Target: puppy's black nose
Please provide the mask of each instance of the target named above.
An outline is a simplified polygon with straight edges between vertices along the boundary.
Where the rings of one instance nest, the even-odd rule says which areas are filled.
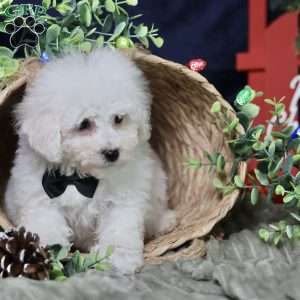
[[[112,162],[116,162],[119,157],[119,149],[114,149],[110,150],[103,150],[102,153],[107,161]]]

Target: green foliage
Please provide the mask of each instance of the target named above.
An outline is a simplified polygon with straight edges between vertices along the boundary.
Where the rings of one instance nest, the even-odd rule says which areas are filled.
[[[43,0],[42,4],[47,13],[41,15],[32,13],[36,21],[43,24],[45,28],[44,33],[39,36],[38,45],[34,48],[24,46],[24,56],[35,56],[40,57],[44,51],[50,58],[63,53],[67,53],[75,49],[88,53],[95,48],[106,46],[112,48],[133,48],[137,42],[148,48],[151,41],[157,47],[163,47],[164,40],[159,35],[157,28],[143,24],[135,24],[136,20],[142,15],[130,16],[126,10],[126,6],[134,6],[138,5],[138,0],[82,0],[78,1],[70,0]],[[19,67],[19,61],[14,58],[14,52],[11,56],[8,48],[1,47],[0,54],[0,89],[6,85],[6,80],[16,73]],[[13,0],[0,0],[0,14],[2,18],[0,25],[0,31],[5,32],[5,26],[13,20],[11,17],[7,17],[4,12],[8,8],[12,5]],[[56,17],[52,16],[53,11],[57,11]]]
[[[217,101],[211,106],[211,112],[216,115],[216,125],[227,137],[228,143],[234,155],[232,160],[227,162],[220,152],[210,153],[205,152],[202,159],[191,159],[188,165],[195,169],[209,167],[210,171],[216,172],[213,184],[220,193],[226,195],[238,189],[242,192],[241,196],[249,199],[254,206],[260,201],[272,201],[277,197],[282,199],[282,205],[289,212],[292,221],[288,222],[283,220],[261,229],[258,235],[265,241],[277,245],[285,240],[300,239],[300,172],[296,173],[291,170],[300,169],[300,138],[293,133],[294,129],[286,121],[282,121],[282,116],[285,112],[284,98],[278,99],[264,99],[265,103],[270,106],[270,120],[266,122],[273,125],[271,133],[266,136],[266,124],[254,125],[253,121],[259,113],[260,107],[252,102],[259,94],[247,85],[237,96],[234,104],[237,111],[235,115]],[[248,173],[245,181],[238,175],[238,167],[240,163],[250,161],[256,165],[255,169]],[[231,171],[225,173],[225,167]],[[240,130],[243,126],[244,131]]]
[[[111,264],[106,260],[112,255],[113,251],[113,247],[108,247],[106,253],[104,257],[100,257],[98,253],[91,253],[86,255],[82,255],[78,250],[71,254],[70,253],[70,247],[63,247],[59,245],[54,245],[49,248],[50,254],[51,267],[50,272],[50,279],[58,281],[63,281],[67,278],[77,273],[85,272],[91,269],[95,269],[99,271],[103,271],[111,269]]]
[[[19,67],[19,60],[13,58],[14,54],[11,50],[5,47],[0,47],[0,89],[6,85],[7,80],[11,77],[18,71]]]

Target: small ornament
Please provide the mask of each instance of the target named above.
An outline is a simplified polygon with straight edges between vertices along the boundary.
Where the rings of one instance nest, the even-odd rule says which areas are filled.
[[[242,106],[243,105],[247,104],[253,100],[256,96],[257,95],[255,91],[249,86],[245,86],[238,94],[235,101],[238,104]]]
[[[300,126],[298,126],[293,132],[291,135],[291,140],[293,140],[300,137]]]
[[[21,227],[20,229],[14,229],[0,233],[0,278],[13,277],[25,277],[33,279],[42,280],[49,278],[49,270],[50,266],[49,261],[50,256],[47,250],[40,246],[39,242],[39,238],[37,234],[33,234],[30,232],[26,232],[25,228]]]
[[[50,60],[48,55],[47,52],[44,51],[44,53],[43,51],[40,57],[41,62],[44,63],[48,63],[49,61]]]
[[[196,72],[200,72],[204,70],[206,68],[207,64],[208,63],[204,60],[200,58],[196,58],[198,59],[194,59],[190,60],[187,64],[187,67],[191,70]]]

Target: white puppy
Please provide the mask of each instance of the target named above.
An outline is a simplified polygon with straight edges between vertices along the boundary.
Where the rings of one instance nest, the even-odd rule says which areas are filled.
[[[28,87],[23,101],[16,109],[19,143],[14,164],[5,197],[5,203],[7,214],[16,226],[24,225],[29,231],[38,233],[43,244],[67,244],[72,243],[84,251],[98,251],[103,254],[109,245],[113,246],[112,264],[123,273],[132,273],[143,265],[144,234],[155,236],[172,230],[176,223],[175,213],[167,208],[166,185],[166,176],[158,159],[149,145],[150,131],[150,116],[151,98],[148,85],[141,72],[132,61],[118,52],[103,48],[88,55],[77,53],[49,62],[39,74],[38,78]]]

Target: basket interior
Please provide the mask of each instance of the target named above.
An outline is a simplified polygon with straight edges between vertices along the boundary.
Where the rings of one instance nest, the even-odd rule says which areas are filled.
[[[215,118],[210,112],[210,108],[213,102],[217,100],[223,101],[218,93],[203,77],[188,70],[184,67],[161,59],[152,59],[150,54],[147,58],[142,56],[136,59],[137,64],[143,71],[149,81],[153,95],[152,120],[153,129],[151,143],[163,162],[166,171],[168,175],[169,199],[170,206],[177,211],[179,224],[173,232],[150,242],[146,245],[146,256],[158,256],[170,249],[178,247],[188,241],[202,236],[208,233],[218,220],[225,216],[227,212],[233,205],[237,195],[233,194],[222,199],[211,184],[214,174],[209,172],[208,168],[193,170],[185,165],[190,158],[202,158],[204,151],[212,152],[217,151],[222,152],[226,158],[231,158],[231,153],[225,142],[222,130],[215,125]],[[0,107],[0,128],[1,132],[0,155],[0,191],[2,197],[15,153],[17,139],[13,127],[12,111],[15,104],[22,100],[25,85],[13,92]]]

